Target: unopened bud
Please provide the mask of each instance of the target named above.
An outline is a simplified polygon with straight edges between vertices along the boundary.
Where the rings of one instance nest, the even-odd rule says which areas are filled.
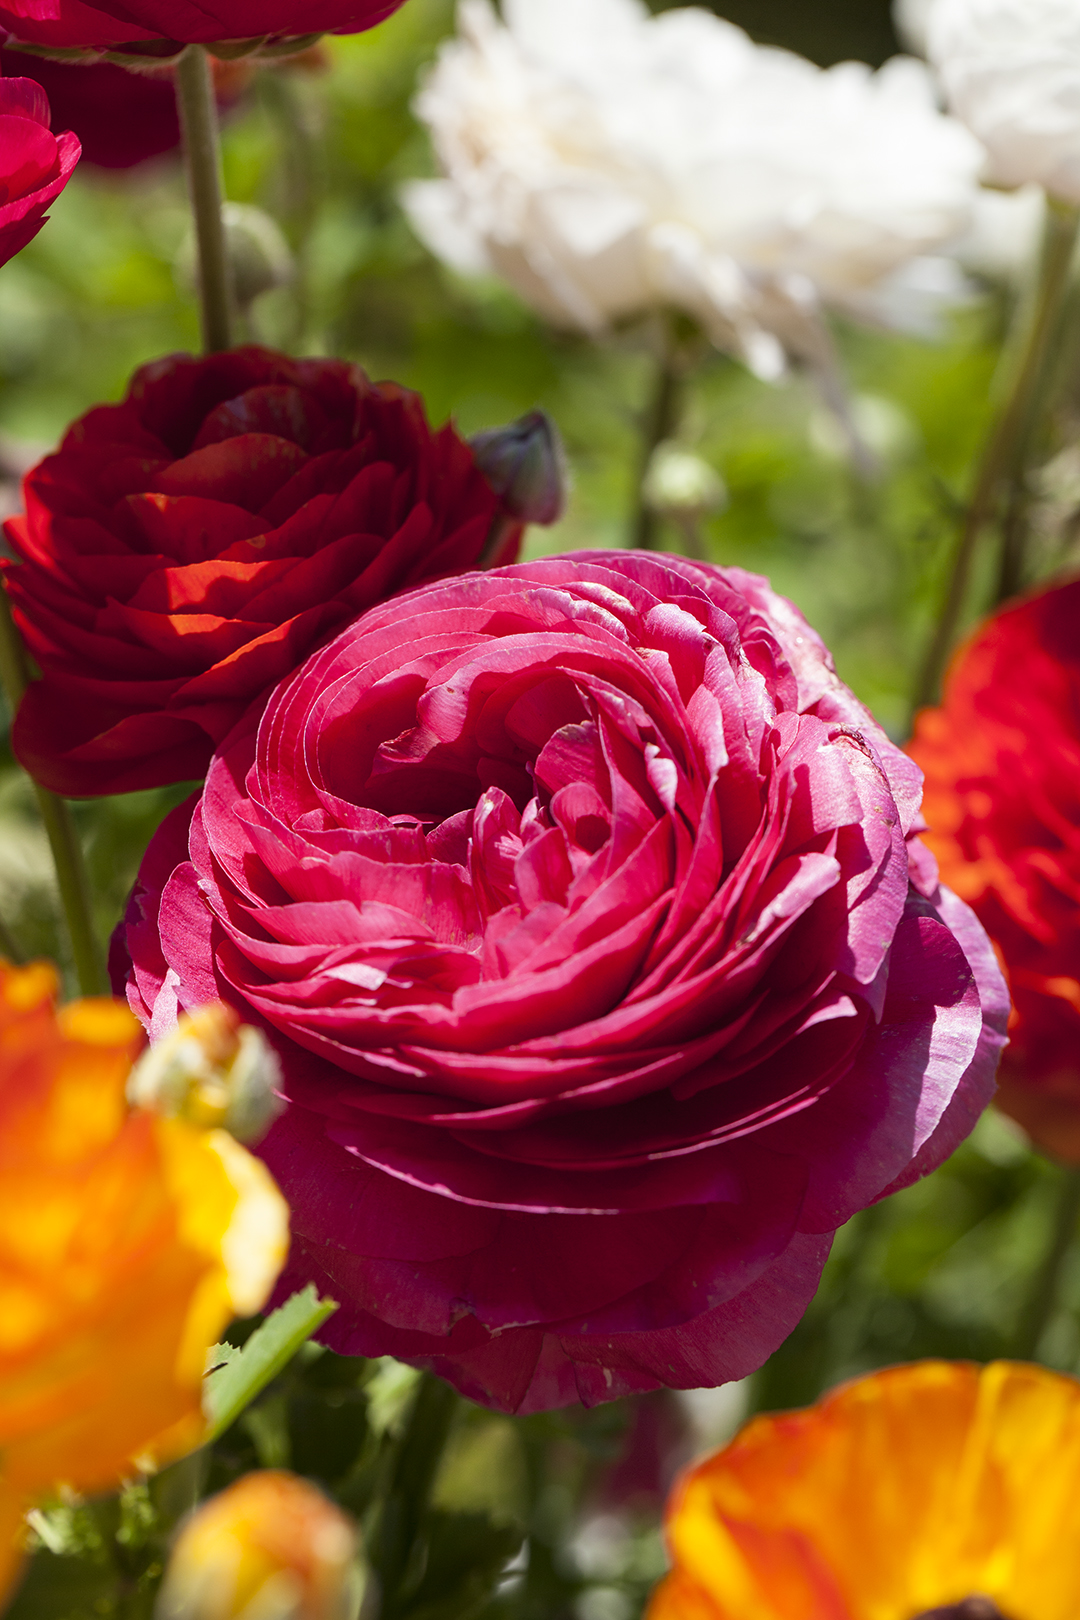
[[[556,426],[546,412],[535,410],[502,428],[484,431],[474,436],[470,442],[477,465],[501,500],[506,515],[520,522],[545,525],[555,524],[565,509],[569,479],[565,451]]]
[[[362,1593],[362,1581],[357,1563],[358,1540],[352,1521],[315,1486],[285,1471],[252,1472],[197,1508],[181,1526],[155,1607],[155,1620],[354,1620]]]
[[[683,521],[695,521],[724,510],[728,501],[727,488],[717,471],[700,457],[671,441],[665,441],[657,447],[650,461],[643,487],[644,499],[653,510]]]
[[[288,285],[295,276],[295,263],[288,243],[276,222],[262,210],[249,205],[227,202],[222,209],[226,246],[237,304],[245,311],[260,294]],[[190,234],[181,245],[175,261],[177,278],[187,287],[193,288],[197,281],[195,237]]]
[[[180,1018],[175,1032],[144,1053],[133,1068],[128,1083],[128,1099],[134,1106],[148,1108],[170,1117],[180,1117],[204,1129],[223,1128],[244,1143],[260,1140],[282,1106],[274,1093],[281,1080],[280,1062],[261,1031],[241,1024],[236,1014],[222,1003],[214,1003]]]
[[[223,205],[222,213],[228,253],[231,261],[237,302],[243,309],[260,294],[289,284],[295,276],[295,265],[289,245],[277,223],[265,212],[249,205],[229,202]]]

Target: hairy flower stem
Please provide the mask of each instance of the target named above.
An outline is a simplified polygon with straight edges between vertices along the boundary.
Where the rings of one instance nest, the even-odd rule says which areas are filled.
[[[206,354],[229,350],[232,340],[233,291],[231,270],[222,216],[223,184],[217,109],[209,56],[202,45],[190,45],[180,56],[176,71],[176,90],[189,192],[197,241],[197,258],[203,344]]]
[[[109,983],[102,949],[93,924],[90,888],[80,841],[68,805],[64,800],[35,782],[34,786],[40,814],[50,845],[61,901],[67,923],[74,964],[81,993],[85,995],[109,994]],[[0,586],[0,678],[12,716],[16,712],[28,682],[25,650],[11,614],[9,598]]]
[[[1063,1271],[1075,1238],[1080,1214],[1080,1168],[1062,1168],[1047,1251],[1033,1279],[1030,1292],[1022,1310],[1012,1349],[1013,1358],[1020,1360],[1035,1359],[1045,1331],[1057,1308],[1059,1288]]]
[[[389,1620],[406,1609],[414,1584],[422,1577],[425,1560],[426,1523],[431,1495],[458,1404],[458,1396],[450,1386],[429,1374],[421,1375],[404,1428],[393,1449],[376,1522],[367,1546],[369,1561],[379,1583],[381,1620]]]
[[[960,536],[942,612],[918,676],[914,698],[915,711],[936,700],[943,671],[965,608],[974,559],[982,533],[994,518],[1003,484],[1018,476],[1039,419],[1055,357],[1069,287],[1071,266],[1080,225],[1080,208],[1048,198],[1046,223],[1037,291],[1023,347],[1009,395],[992,425]]]
[[[684,372],[669,336],[665,333],[664,348],[657,362],[652,391],[642,421],[641,455],[637,475],[631,544],[636,549],[657,550],[661,516],[650,505],[645,496],[646,479],[656,448],[676,432],[682,413],[684,388]]]

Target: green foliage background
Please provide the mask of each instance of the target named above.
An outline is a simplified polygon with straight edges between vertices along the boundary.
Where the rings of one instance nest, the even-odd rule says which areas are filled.
[[[930,1354],[986,1359],[1008,1352],[1056,1215],[1060,1175],[993,1114],[946,1167],[923,1183],[862,1216],[841,1234],[821,1292],[803,1324],[751,1385],[697,1409],[671,1398],[511,1422],[463,1406],[436,1486],[428,1565],[400,1610],[418,1620],[463,1613],[630,1620],[661,1567],[657,1490],[676,1462],[752,1407],[802,1404],[839,1379],[873,1366]],[[300,352],[342,355],[422,391],[435,422],[452,415],[466,434],[542,404],[563,429],[575,478],[569,513],[557,530],[531,534],[528,553],[624,544],[633,502],[640,418],[650,385],[650,361],[640,333],[628,330],[600,346],[546,329],[503,287],[465,282],[436,265],[413,236],[395,200],[402,180],[433,171],[428,142],[409,111],[418,76],[453,23],[449,0],[411,0],[389,23],[366,37],[327,41],[327,72],[264,71],[228,124],[225,141],[228,196],[274,214],[299,257],[298,283],[256,302],[250,336]],[[768,574],[827,638],[842,674],[897,737],[903,736],[912,674],[940,589],[957,510],[988,415],[1013,293],[988,287],[931,344],[860,330],[837,333],[858,410],[883,459],[877,482],[855,479],[813,389],[800,377],[770,388],[716,354],[696,374],[684,437],[726,480],[731,504],[707,528],[710,556]],[[167,159],[122,178],[81,170],[33,245],[0,272],[0,458],[14,505],[13,477],[90,405],[119,397],[138,363],[197,342],[196,310],[174,269],[188,226],[179,166]],[[369,1513],[413,1384],[393,1363],[354,1363],[309,1346],[200,1464],[213,1486],[256,1464],[288,1464],[315,1476],[360,1514]],[[169,1528],[193,1483],[173,1480],[88,1509],[58,1509],[49,1521],[15,1620],[69,1620],[146,1612]],[[48,861],[26,781],[8,757],[0,770],[0,910],[28,952],[66,959]],[[716,10],[826,60],[859,52],[876,61],[893,47],[886,5],[729,0]],[[182,789],[77,806],[104,933],[114,927],[147,837]],[[1074,1259],[1039,1351],[1055,1367],[1080,1368],[1080,1268]],[[1072,386],[1063,357],[1063,402],[1046,456],[1069,446]],[[1045,526],[1041,568],[1062,558],[1060,524]],[[528,1557],[500,1576],[526,1537]]]

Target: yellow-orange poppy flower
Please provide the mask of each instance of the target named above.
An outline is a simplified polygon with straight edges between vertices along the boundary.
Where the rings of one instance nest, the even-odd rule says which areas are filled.
[[[124,1090],[143,1034],[126,1006],[102,998],[55,1008],[56,972],[45,963],[18,970],[0,963],[0,1599],[17,1570],[20,1517],[30,1502],[64,1485],[83,1492],[110,1488],[141,1463],[160,1463],[198,1444],[203,1431],[201,1384],[207,1350],[233,1315],[261,1307],[283,1261],[287,1238],[287,1210],[266,1169],[226,1134],[128,1106]]]
[[[1002,1362],[987,1366],[929,1361],[882,1371],[840,1388],[806,1411],[754,1419],[728,1447],[689,1470],[674,1490],[667,1525],[674,1568],[655,1593],[646,1620],[911,1620],[930,1615],[966,1620],[1075,1620],[1080,1613],[1080,1382],[1032,1365]]]

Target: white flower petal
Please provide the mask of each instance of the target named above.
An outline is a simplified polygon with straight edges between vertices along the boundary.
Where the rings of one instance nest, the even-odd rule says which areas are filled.
[[[487,0],[462,0],[459,37],[447,44],[417,101],[453,195],[428,185],[408,188],[405,204],[421,236],[447,263],[491,266],[547,319],[596,333],[615,320],[672,304],[699,320],[716,342],[772,376],[782,367],[784,348],[820,350],[821,309],[832,307],[888,318],[903,267],[935,255],[970,228],[984,152],[966,129],[937,110],[933,84],[923,64],[900,58],[878,73],[853,62],[825,71],[790,53],[757,46],[737,27],[693,6],[650,16],[642,0],[504,0],[502,23]]]

